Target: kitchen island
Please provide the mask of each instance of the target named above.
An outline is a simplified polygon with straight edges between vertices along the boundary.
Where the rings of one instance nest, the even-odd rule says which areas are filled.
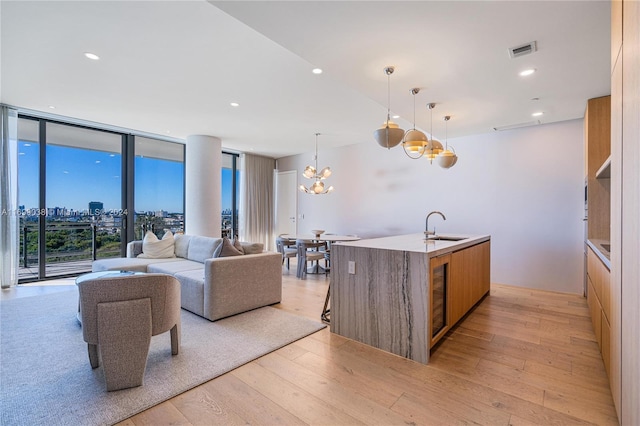
[[[331,264],[331,331],[337,334],[427,365],[431,347],[489,291],[490,269],[490,235],[466,236],[450,234],[426,241],[423,234],[406,235],[369,239],[332,245]]]

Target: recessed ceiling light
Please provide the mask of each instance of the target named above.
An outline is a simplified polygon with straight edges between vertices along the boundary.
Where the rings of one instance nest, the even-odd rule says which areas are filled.
[[[48,107],[51,109],[55,109],[55,106],[51,105]]]
[[[528,76],[534,74],[536,71],[536,69],[527,69],[522,71],[518,74],[521,76]]]
[[[543,115],[543,112],[536,112],[532,114],[532,116],[537,117],[538,117]]]
[[[100,58],[99,56],[93,53],[87,52],[84,53],[85,57],[86,57],[93,60],[99,60]]]
[[[238,107],[239,105],[239,103],[233,102],[232,102],[229,104],[233,107]]]
[[[322,74],[323,70],[319,68],[314,68],[312,71],[312,73],[317,74]]]
[[[396,119],[401,117],[398,115],[394,115],[393,114],[392,118]]]

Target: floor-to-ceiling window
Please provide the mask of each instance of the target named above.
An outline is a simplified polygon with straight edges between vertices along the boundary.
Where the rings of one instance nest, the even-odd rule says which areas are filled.
[[[222,156],[221,181],[221,198],[222,196],[221,205],[222,214],[221,221],[221,235],[230,238],[235,238],[238,234],[238,214],[239,192],[239,178],[240,174],[238,156],[237,154],[223,153]]]
[[[39,275],[39,227],[40,205],[39,200],[40,178],[40,140],[39,121],[19,118],[18,123],[18,194],[19,216],[19,249],[20,253],[19,270],[19,279],[37,279]]]
[[[47,210],[46,219],[46,240],[44,245],[47,277],[70,274],[90,264],[94,257],[99,258],[119,256],[121,252],[123,212],[125,208],[122,204],[122,134],[56,123],[46,122],[46,190],[45,205]]]
[[[146,230],[152,230],[160,239],[164,234],[166,228],[174,232],[184,232],[184,145],[182,144],[141,137],[135,137],[135,222],[134,239],[142,239]]]
[[[20,116],[18,123],[19,154],[18,161],[18,201],[20,213],[20,255],[19,282],[73,275],[91,270],[91,262],[95,259],[123,255],[127,241],[142,237],[144,229],[151,229],[162,235],[165,228],[177,232],[184,230],[184,144],[138,136],[129,133],[92,128],[35,117]]]

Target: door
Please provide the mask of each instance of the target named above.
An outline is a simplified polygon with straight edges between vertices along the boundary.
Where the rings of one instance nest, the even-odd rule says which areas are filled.
[[[276,219],[275,229],[276,227],[276,235],[285,234],[290,234],[295,235],[297,231],[296,226],[297,202],[297,194],[296,171],[292,171],[277,172],[275,201],[276,211],[275,215]]]

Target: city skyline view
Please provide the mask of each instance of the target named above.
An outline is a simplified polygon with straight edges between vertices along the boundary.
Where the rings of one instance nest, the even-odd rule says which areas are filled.
[[[48,144],[47,149],[46,180],[46,209],[57,208],[82,212],[88,212],[90,202],[102,202],[106,213],[121,211],[121,162],[122,158],[120,154]],[[184,164],[180,162],[136,156],[135,161],[135,208],[136,212],[164,211],[170,213],[183,213],[184,181]],[[19,195],[19,204],[28,210],[37,209],[39,205],[39,144],[19,140],[19,165],[18,169]],[[232,210],[232,170],[224,167],[221,174],[221,211]]]

